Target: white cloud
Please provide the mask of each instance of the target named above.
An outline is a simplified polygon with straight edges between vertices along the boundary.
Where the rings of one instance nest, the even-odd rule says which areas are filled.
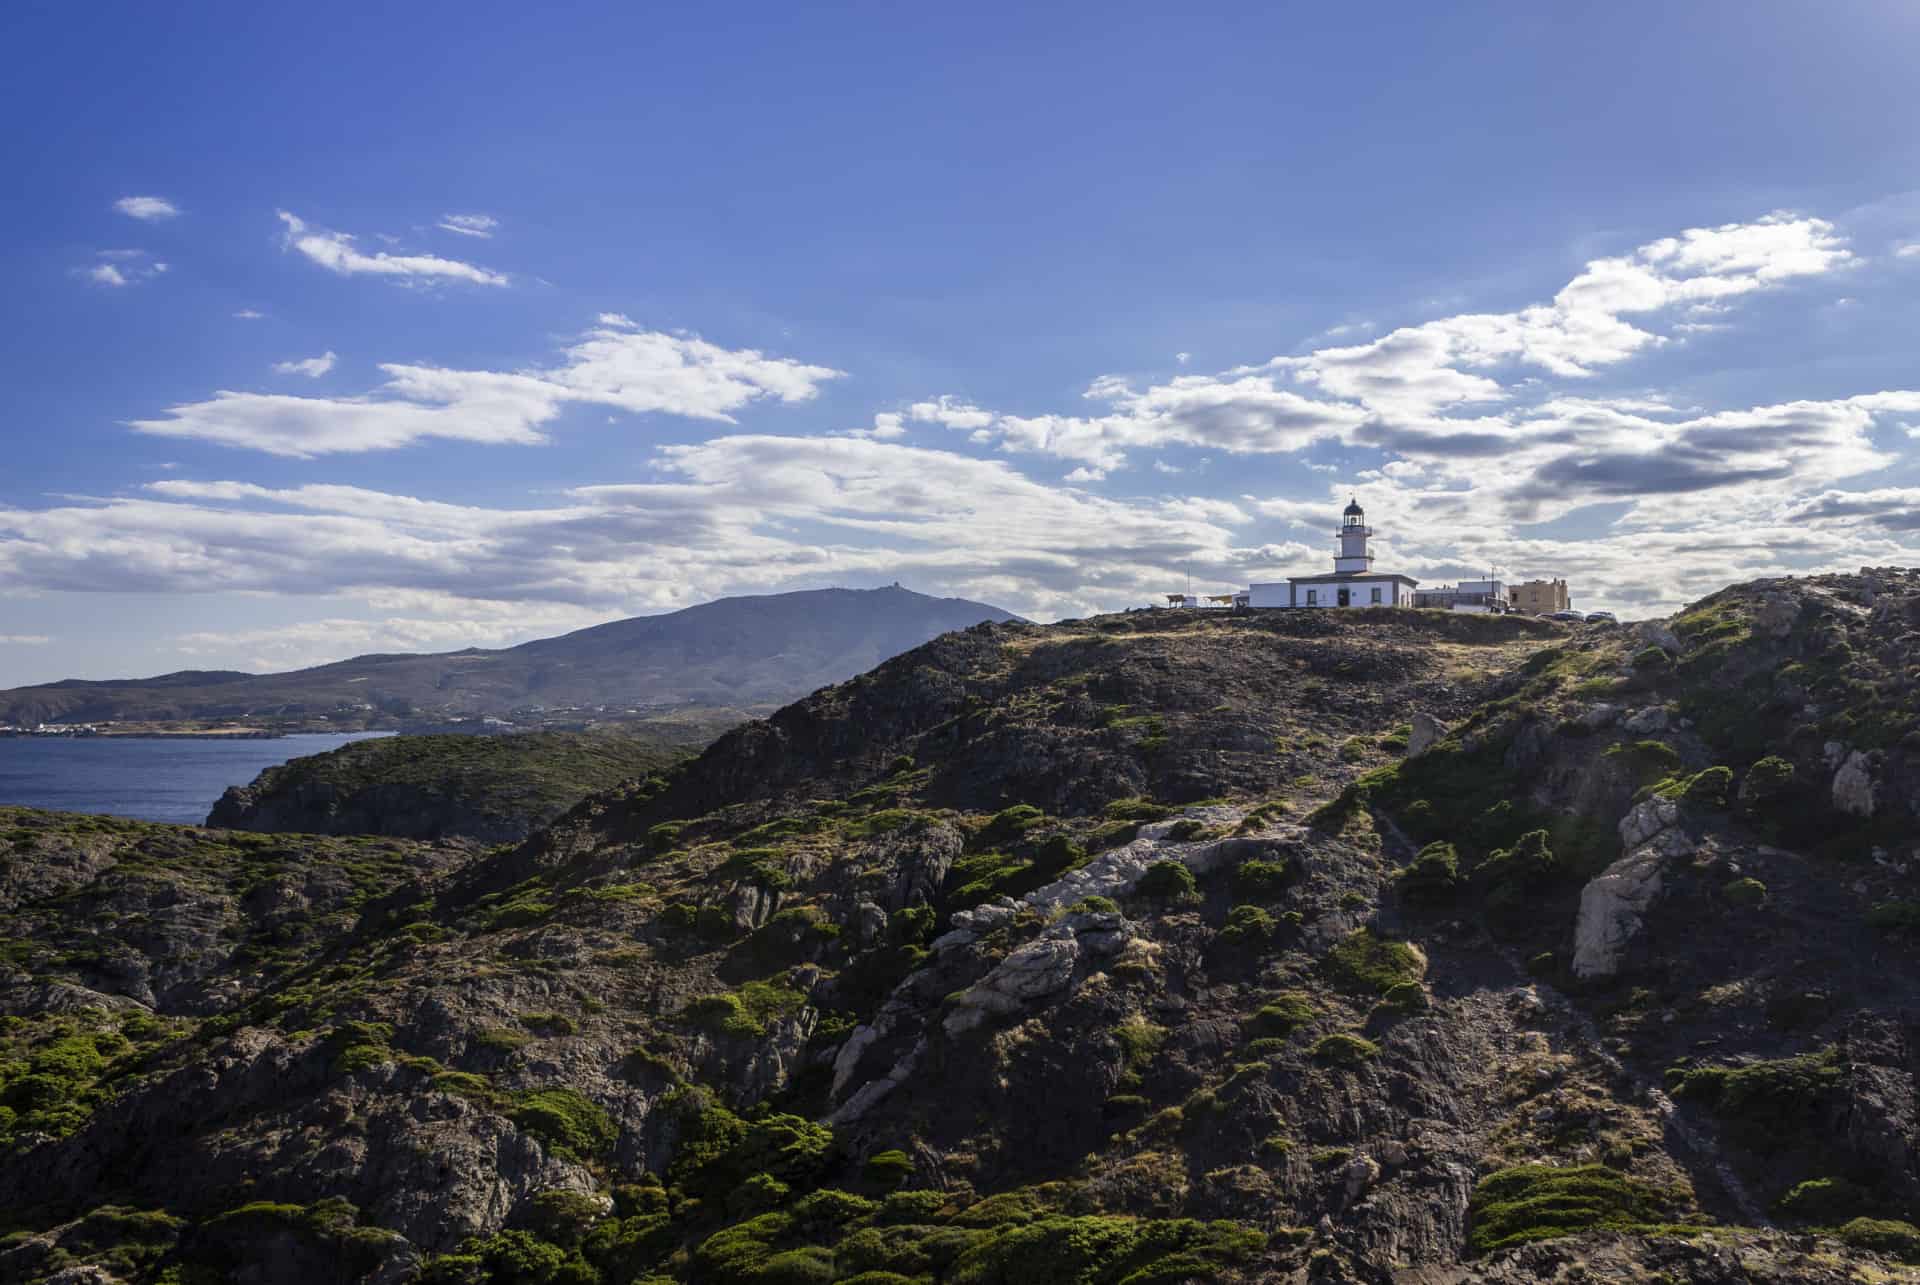
[[[267,315],[260,311],[248,308],[237,311],[232,315],[237,319],[252,320],[262,319]]]
[[[150,259],[146,251],[137,249],[109,249],[96,252],[97,263],[84,268],[75,269],[75,274],[94,284],[114,288],[120,288],[147,281],[168,271],[169,263]]]
[[[446,503],[346,486],[267,487],[238,481],[159,480],[134,496],[30,510],[0,508],[0,581],[35,590],[417,596],[446,603],[447,618],[468,619],[462,603],[517,604],[616,614],[683,605],[718,595],[774,587],[902,579],[918,588],[998,601],[1024,613],[1077,614],[1136,602],[1146,587],[1191,570],[1198,584],[1227,589],[1258,567],[1310,553],[1306,546],[1242,545],[1232,534],[1245,509],[1212,500],[1120,501],[1035,482],[1003,461],[857,438],[732,435],[660,451],[655,479],[578,488],[545,508],[501,509]]]
[[[1695,318],[1725,313],[1734,298],[1803,277],[1833,272],[1857,262],[1831,223],[1815,218],[1773,215],[1751,223],[1696,229],[1648,243],[1628,255],[1593,260],[1549,302],[1510,313],[1462,314],[1399,329],[1362,344],[1328,347],[1214,375],[1185,375],[1138,390],[1119,377],[1105,375],[1090,384],[1083,397],[1109,405],[1108,413],[1088,416],[996,413],[950,396],[913,404],[909,417],[971,432],[973,441],[997,443],[1006,452],[1047,454],[1079,465],[1068,480],[1089,480],[1123,467],[1130,451],[1179,444],[1222,449],[1234,454],[1287,454],[1321,442],[1340,441],[1424,454],[1485,456],[1513,450],[1543,425],[1499,412],[1521,386],[1502,381],[1504,368],[1531,366],[1563,379],[1580,379],[1668,339],[1622,318],[1682,307]],[[1326,338],[1374,329],[1370,320],[1333,326]],[[1717,323],[1695,320],[1675,325],[1675,334],[1701,333]]]
[[[54,641],[51,636],[38,634],[0,634],[0,645],[35,646],[47,645]]]
[[[1496,563],[1512,576],[1568,575],[1582,604],[1648,611],[1756,574],[1920,560],[1920,500],[1909,487],[1847,492],[1848,482],[1895,461],[1889,434],[1912,434],[1920,393],[1900,390],[1727,409],[1675,404],[1646,390],[1572,396],[1597,373],[1727,318],[1753,294],[1856,264],[1831,224],[1779,215],[1755,223],[1696,230],[1592,262],[1546,301],[1510,313],[1465,313],[1245,368],[1139,385],[1108,375],[1088,385],[1084,414],[1007,414],[949,394],[873,415],[872,426],[822,438],[735,433],[663,449],[638,480],[576,489],[544,507],[497,510],[331,485],[273,489],[243,482],[160,481],[136,497],[0,512],[0,580],[29,590],[118,588],[411,596],[446,610],[401,607],[369,628],[392,640],[421,620],[485,621],[516,603],[586,614],[669,607],[733,591],[894,579],[1047,617],[1138,603],[1166,585],[1215,591],[1325,565],[1329,524],[1349,493],[1358,493],[1380,531],[1380,563],[1435,581]],[[375,449],[433,438],[532,443],[569,404],[726,422],[753,401],[804,402],[839,371],[642,328],[625,314],[607,313],[549,366],[502,372],[387,364],[384,383],[357,398],[305,398],[224,392],[135,427],[293,455]],[[1295,476],[1324,475],[1324,498],[1213,497],[1186,483],[1170,498],[1117,498],[1091,484],[1170,444],[1228,453],[1289,455]],[[1019,454],[1040,454],[1071,468],[1065,486],[1038,483],[1015,468]],[[1575,539],[1532,536],[1528,524],[1573,515],[1602,534]],[[916,422],[951,428],[955,451],[911,446],[902,440]],[[265,636],[249,643],[264,657],[283,644]],[[999,450],[981,459],[961,442]]]
[[[1920,242],[1910,242],[1897,245],[1894,250],[1895,256],[1901,258],[1913,258],[1920,257]]]
[[[436,226],[443,230],[473,238],[490,239],[499,225],[499,220],[493,216],[482,214],[446,214]]]
[[[914,403],[906,413],[917,422],[937,423],[951,429],[972,430],[988,427],[994,420],[994,415],[964,400],[942,394],[935,401]]]
[[[170,201],[160,196],[129,196],[121,198],[114,203],[114,208],[121,213],[144,222],[163,221],[177,216],[181,211]]]
[[[275,363],[273,368],[277,373],[300,375],[312,378],[317,378],[326,374],[333,368],[336,362],[336,354],[330,350],[319,356],[305,359],[283,361]]]
[[[318,398],[221,390],[205,401],[169,407],[162,417],[131,421],[134,430],[154,435],[196,439],[294,457],[398,448],[428,438],[499,444],[536,444],[546,440],[541,428],[571,403],[584,403],[636,413],[658,412],[731,424],[733,412],[757,400],[801,403],[817,395],[819,385],[842,372],[748,349],[731,351],[694,336],[601,327],[588,331],[566,350],[563,365],[520,372],[469,371],[390,363],[380,366],[389,379],[370,394],[343,398]]]
[[[1649,243],[1628,255],[1593,260],[1548,303],[1504,314],[1464,314],[1399,329],[1365,345],[1320,350],[1302,358],[1277,358],[1271,365],[1332,396],[1352,399],[1385,416],[1422,416],[1460,405],[1504,401],[1508,390],[1486,371],[1507,362],[1533,366],[1564,378],[1582,378],[1664,340],[1622,319],[1625,315],[1651,313],[1683,305],[1721,309],[1729,299],[1804,277],[1832,272],[1857,262],[1831,223],[1815,218],[1773,215],[1752,223],[1697,229]]]
[[[296,250],[314,263],[340,275],[378,275],[410,280],[461,280],[481,285],[504,286],[508,284],[507,276],[465,262],[428,255],[394,255],[383,251],[368,255],[354,248],[351,235],[316,230],[294,214],[279,210],[278,217],[286,227],[284,246]]]
[[[894,412],[881,412],[874,414],[872,428],[850,430],[849,436],[880,440],[894,439],[906,435],[902,414]]]
[[[1192,356],[1190,352],[1181,351],[1175,354],[1176,362],[1184,367],[1190,363]]]

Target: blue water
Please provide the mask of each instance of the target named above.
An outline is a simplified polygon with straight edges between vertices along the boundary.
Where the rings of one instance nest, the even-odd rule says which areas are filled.
[[[291,735],[281,738],[232,741],[118,738],[0,738],[0,804],[66,811],[110,814],[143,820],[201,824],[227,786],[248,783],[262,770],[296,757],[323,752],[377,733]]]

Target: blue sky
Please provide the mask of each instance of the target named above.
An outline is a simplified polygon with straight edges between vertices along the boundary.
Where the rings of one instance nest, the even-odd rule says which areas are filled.
[[[1920,9],[1884,4],[1138,6],[334,6],[7,5],[0,229],[6,465],[0,472],[0,685],[200,667],[282,668],[369,650],[495,645],[729,593],[897,580],[1052,618],[1325,568],[1337,507],[1357,492],[1382,532],[1381,565],[1439,581],[1495,564],[1510,576],[1567,575],[1580,605],[1648,615],[1747,575],[1913,561],[1920,546],[1920,180]]]

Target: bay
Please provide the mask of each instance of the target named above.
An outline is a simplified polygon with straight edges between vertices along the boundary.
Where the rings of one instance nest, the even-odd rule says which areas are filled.
[[[267,767],[385,733],[299,734],[269,739],[203,740],[174,738],[48,737],[0,738],[0,804],[65,811],[116,815],[135,819],[197,825],[203,823],[212,806],[228,786],[246,784]]]

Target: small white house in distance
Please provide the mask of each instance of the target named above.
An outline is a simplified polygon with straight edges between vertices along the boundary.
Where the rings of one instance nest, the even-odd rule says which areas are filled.
[[[1374,558],[1368,547],[1373,530],[1366,525],[1363,508],[1353,499],[1345,509],[1337,533],[1339,548],[1333,573],[1289,578],[1285,583],[1251,583],[1245,601],[1249,608],[1364,607],[1412,607],[1418,581],[1405,575],[1373,571]]]

